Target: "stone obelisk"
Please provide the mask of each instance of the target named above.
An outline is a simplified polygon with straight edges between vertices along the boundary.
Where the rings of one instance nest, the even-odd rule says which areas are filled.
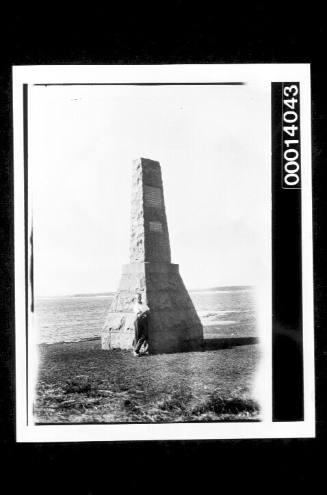
[[[171,255],[168,228],[165,207],[161,171],[159,162],[143,158],[133,161],[131,224],[130,247],[130,263],[123,266],[121,280],[108,314],[102,333],[102,349],[109,349],[117,348],[126,349],[131,348],[134,334],[134,322],[135,316],[132,312],[133,303],[136,293],[142,293],[142,300],[150,307],[149,328],[149,353],[175,352],[200,349],[203,338],[203,328],[190,297],[179,273],[179,265],[171,263]]]

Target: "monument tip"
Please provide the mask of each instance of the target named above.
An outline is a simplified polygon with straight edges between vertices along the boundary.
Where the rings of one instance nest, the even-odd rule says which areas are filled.
[[[148,158],[142,157],[140,157],[133,160],[133,164],[136,165],[141,163],[143,164],[147,164],[151,165],[152,164],[157,166],[160,165],[159,161]]]

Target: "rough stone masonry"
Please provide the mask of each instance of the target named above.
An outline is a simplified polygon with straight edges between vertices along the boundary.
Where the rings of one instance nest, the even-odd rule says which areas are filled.
[[[130,263],[123,266],[121,280],[108,314],[102,333],[102,349],[109,349],[117,348],[124,349],[132,348],[135,316],[132,312],[134,298],[137,292],[142,293],[142,300],[150,307],[149,328],[149,353],[175,352],[200,349],[203,339],[203,328],[190,297],[179,273],[179,265],[171,263],[171,257],[168,228],[164,201],[162,177],[159,162],[143,158],[133,161],[131,220],[130,249]]]

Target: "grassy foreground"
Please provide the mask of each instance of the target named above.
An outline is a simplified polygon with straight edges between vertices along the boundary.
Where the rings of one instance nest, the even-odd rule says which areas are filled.
[[[134,357],[131,352],[122,350],[102,351],[99,339],[89,341],[44,345],[40,345],[40,365],[34,409],[35,420],[40,423],[72,423],[151,422],[159,422],[255,420],[259,419],[259,405],[252,399],[250,389],[258,360],[258,346],[254,344],[232,346],[204,351],[139,357]]]

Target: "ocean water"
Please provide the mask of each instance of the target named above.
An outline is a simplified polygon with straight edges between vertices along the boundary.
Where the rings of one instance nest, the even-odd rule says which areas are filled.
[[[35,301],[35,324],[33,331],[37,332],[37,339],[39,343],[47,343],[70,342],[93,338],[100,336],[103,325],[113,297],[109,295],[87,295],[83,296],[70,296],[41,298]],[[252,336],[256,334],[256,327],[254,291],[251,287],[225,287],[215,289],[196,291],[191,291],[190,295],[204,327],[205,335],[213,337],[223,335],[243,335]]]

